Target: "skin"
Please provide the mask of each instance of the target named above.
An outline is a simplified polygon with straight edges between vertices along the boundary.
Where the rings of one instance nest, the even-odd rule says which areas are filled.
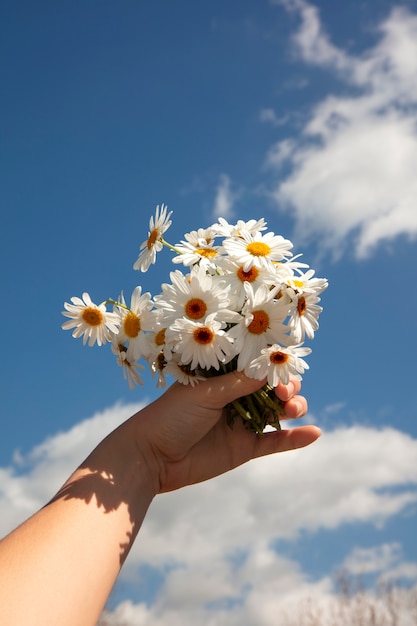
[[[259,389],[264,381],[251,380],[237,371],[205,381],[193,388],[176,383],[154,402],[130,418],[102,441],[65,483],[49,503],[0,542],[0,623],[5,626],[93,626],[97,622],[123,563],[134,541],[153,498],[159,493],[170,491],[215,477],[257,457],[307,446],[320,437],[320,430],[313,425],[259,435],[247,430],[238,420],[232,431],[226,424],[223,407],[230,401]],[[308,403],[300,393],[300,382],[292,381],[286,386],[278,385],[276,395],[285,402],[285,418],[296,418],[305,415]]]

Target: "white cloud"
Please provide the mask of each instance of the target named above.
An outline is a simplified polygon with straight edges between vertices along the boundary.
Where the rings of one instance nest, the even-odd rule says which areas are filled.
[[[350,555],[344,561],[343,566],[345,570],[354,575],[359,576],[370,573],[379,573],[379,583],[385,583],[391,581],[395,582],[403,579],[417,580],[417,563],[404,561],[404,558],[401,544],[397,542],[392,543],[385,543],[379,546],[367,548],[354,548]]]
[[[314,532],[323,528],[337,528],[352,522],[370,523],[379,526],[391,517],[402,513],[417,502],[417,470],[415,462],[417,455],[417,440],[404,433],[388,428],[380,430],[358,426],[340,428],[325,434],[317,443],[306,449],[254,461],[212,481],[158,497],[154,502],[136,545],[129,558],[133,561],[158,565],[167,564],[192,564],[235,554],[251,545],[259,535],[259,525],[261,519],[263,537],[274,539],[293,539],[302,531]],[[381,451],[389,450],[389,463]]]
[[[11,467],[0,468],[0,509],[2,513],[0,520],[0,536],[4,535],[47,502],[72,472],[86,457],[102,438],[143,406],[143,402],[125,405],[116,405],[76,424],[68,431],[57,433],[32,449],[27,455],[15,454],[15,462]]]
[[[294,45],[303,61],[334,71],[345,84],[354,88],[353,96],[328,95],[312,109],[310,116],[298,138],[288,138],[271,147],[266,162],[280,173],[283,162],[291,166],[290,174],[281,179],[273,194],[280,209],[291,211],[296,223],[295,237],[304,242],[317,240],[321,249],[331,251],[338,258],[349,244],[358,258],[369,256],[379,244],[390,242],[400,236],[414,241],[417,236],[417,212],[415,208],[417,193],[415,166],[417,159],[417,15],[396,7],[378,29],[380,40],[375,46],[356,56],[349,54],[333,45],[323,29],[317,8],[302,0],[291,2],[277,2],[298,13],[302,23],[293,38]]]
[[[232,217],[234,204],[239,195],[237,191],[232,191],[231,180],[229,176],[223,173],[220,177],[219,183],[216,189],[216,195],[213,208],[212,213],[214,219],[221,217],[228,219]]]
[[[287,611],[288,615],[309,595],[326,598],[333,588],[329,577],[312,582],[296,561],[279,555],[272,547],[275,541],[293,540],[302,532],[312,534],[322,528],[340,528],[351,522],[378,525],[406,511],[417,502],[417,440],[393,428],[378,429],[353,426],[328,432],[314,445],[306,449],[259,459],[211,481],[157,497],[152,505],[137,541],[121,574],[121,585],[137,580],[141,565],[147,565],[160,571],[163,581],[157,590],[152,606],[127,602],[120,606],[110,620],[124,620],[127,624],[180,625],[211,623],[218,625],[275,626],[277,611]],[[71,472],[87,455],[100,439],[141,407],[134,404],[113,407],[84,420],[69,430],[48,438],[25,456],[17,455],[14,465],[0,469],[1,479],[0,499],[2,535],[45,503]],[[375,570],[386,562],[392,571],[413,578],[417,564],[403,561],[400,549],[393,545],[362,552],[356,551],[346,561],[352,571],[365,564]]]
[[[284,124],[288,121],[289,117],[288,115],[284,115],[278,118],[275,112],[272,108],[262,108],[259,114],[259,119],[261,122],[268,123],[275,127],[280,126]]]

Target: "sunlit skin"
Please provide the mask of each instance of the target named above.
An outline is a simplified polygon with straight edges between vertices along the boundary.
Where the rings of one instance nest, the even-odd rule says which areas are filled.
[[[138,533],[149,506],[156,494],[174,490],[212,478],[257,457],[307,446],[319,437],[321,431],[313,425],[266,433],[261,436],[248,430],[239,422],[231,429],[227,424],[223,407],[234,400],[258,390],[265,382],[247,378],[243,373],[232,372],[205,381],[193,387],[176,383],[156,400],[122,424],[102,441],[70,477],[50,502],[0,542],[0,569],[2,573],[0,589],[0,623],[5,626],[94,626],[97,622],[125,559]],[[296,380],[277,387],[276,394],[285,404],[285,418],[302,417],[307,411],[307,400],[299,394],[301,384]],[[206,329],[201,329],[201,339],[210,335]]]

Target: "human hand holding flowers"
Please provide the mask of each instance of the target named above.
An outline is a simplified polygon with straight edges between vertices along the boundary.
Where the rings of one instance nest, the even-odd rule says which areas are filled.
[[[293,429],[265,433],[264,437],[257,437],[253,431],[244,427],[243,422],[237,422],[232,432],[223,413],[224,406],[240,397],[250,394],[262,385],[263,381],[248,378],[241,372],[231,372],[221,376],[215,377],[192,388],[176,383],[151,405],[138,414],[138,432],[135,437],[146,458],[146,465],[153,468],[158,481],[155,492],[165,492],[212,478],[257,457],[303,447],[312,443],[320,436],[320,430],[314,426],[301,426]],[[307,411],[307,400],[299,394],[302,385],[297,379],[289,381],[288,385],[279,384],[275,391],[283,403],[282,419],[303,417]],[[143,441],[146,445],[144,452]]]
[[[319,295],[327,288],[327,280],[315,277],[312,269],[291,255],[292,242],[266,230],[265,220],[238,221],[234,226],[222,218],[210,227],[187,233],[184,240],[174,246],[163,238],[172,222],[164,204],[150,220],[148,238],[140,245],[140,252],[134,268],[145,272],[156,260],[156,255],[165,245],[175,253],[173,262],[189,269],[186,275],[178,269],[170,273],[171,283],[162,284],[162,292],[153,298],[139,286],[134,289],[129,307],[122,294],[118,300],[109,300],[97,306],[86,292],[82,299],[72,298],[72,304],[65,303],[64,315],[71,319],[62,325],[91,345],[109,341],[131,387],[140,382],[141,359],[147,361],[159,386],[165,387],[168,374],[181,383],[193,386],[210,377],[238,369],[257,381],[266,379],[267,383],[241,399],[231,401],[228,407],[228,423],[232,426],[238,416],[249,428],[261,434],[269,424],[278,430],[283,408],[272,389],[280,383],[288,384],[290,377],[300,380],[308,366],[304,359],[312,350],[303,345],[305,338],[313,339],[321,311]],[[108,304],[113,305],[113,312],[106,309]]]

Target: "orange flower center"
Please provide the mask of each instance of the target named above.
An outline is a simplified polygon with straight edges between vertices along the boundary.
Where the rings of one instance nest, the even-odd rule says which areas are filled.
[[[252,256],[259,257],[263,257],[267,256],[271,253],[271,249],[268,245],[263,242],[252,242],[247,245],[246,249]]]
[[[124,330],[127,337],[132,338],[137,337],[141,329],[140,319],[134,312],[129,312],[125,317],[123,323]]]
[[[161,351],[158,355],[156,360],[156,364],[158,371],[162,372],[164,370],[166,363],[166,361],[163,352]]]
[[[154,341],[157,346],[160,346],[164,344],[165,342],[165,340],[166,328],[162,328],[155,336]]]
[[[245,282],[246,281],[251,283],[255,281],[259,274],[259,270],[255,267],[253,266],[252,268],[247,271],[244,271],[242,266],[239,268],[237,272],[237,276],[241,282]]]
[[[288,361],[289,357],[290,356],[286,353],[280,352],[281,351],[277,351],[270,354],[270,362],[275,365],[281,365]]]
[[[103,321],[103,315],[99,309],[91,307],[87,307],[83,310],[82,317],[83,321],[87,324],[91,326],[99,326]]]
[[[307,306],[306,305],[306,301],[304,297],[303,296],[299,298],[297,305],[297,309],[299,316],[303,316],[305,314]]]
[[[248,327],[248,331],[254,334],[261,334],[266,331],[269,325],[269,316],[265,311],[261,310],[253,312],[253,319]]]
[[[147,246],[148,250],[150,250],[157,240],[159,235],[159,229],[157,228],[155,228],[150,234],[147,241]]]
[[[194,331],[194,337],[195,341],[201,345],[206,345],[210,344],[213,340],[215,335],[211,329],[207,327],[200,327]]]
[[[185,308],[185,312],[187,316],[191,319],[196,320],[201,319],[205,314],[207,310],[207,305],[202,299],[198,298],[192,298],[186,303]]]

